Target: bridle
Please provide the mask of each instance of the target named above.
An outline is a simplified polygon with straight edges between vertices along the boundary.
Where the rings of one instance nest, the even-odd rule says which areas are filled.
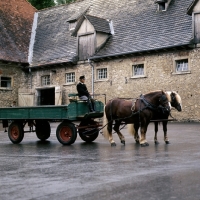
[[[145,104],[145,108],[149,108],[151,110],[165,113],[166,112],[170,112],[167,107],[168,106],[164,106],[169,103],[168,99],[167,99],[166,95],[163,94],[159,99],[160,105],[158,105],[158,106],[151,103],[145,99],[144,95],[140,95],[140,98],[139,99]],[[144,109],[143,107],[142,111]]]

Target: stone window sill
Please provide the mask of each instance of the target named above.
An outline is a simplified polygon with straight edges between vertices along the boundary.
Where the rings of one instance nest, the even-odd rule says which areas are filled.
[[[191,74],[191,71],[185,71],[183,72],[173,72],[172,75],[180,75],[187,74]]]
[[[105,82],[110,80],[107,79],[98,79],[93,82]]]
[[[62,85],[64,86],[75,85],[77,83],[75,82],[70,82],[72,83],[66,83]]]
[[[0,90],[11,91],[12,91],[12,88],[8,88],[0,87]]]
[[[147,76],[143,75],[137,75],[139,76],[135,76],[129,77],[132,79],[145,78],[147,78]]]

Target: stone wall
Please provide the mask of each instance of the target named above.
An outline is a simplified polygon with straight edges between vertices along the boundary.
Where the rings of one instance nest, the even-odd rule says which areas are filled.
[[[27,81],[25,74],[19,66],[15,64],[11,63],[4,63],[0,62],[0,76],[7,77],[11,77],[11,88],[0,87],[0,107],[10,107],[13,103],[13,101],[16,101],[17,106],[18,104],[18,89],[21,87],[26,87]]]
[[[135,98],[142,94],[147,93],[151,91],[158,90],[170,91],[173,90],[178,92],[182,99],[183,111],[179,113],[178,111],[172,111],[172,115],[179,120],[186,121],[200,121],[200,105],[199,101],[200,85],[200,67],[199,67],[200,51],[198,48],[193,50],[171,51],[164,53],[157,53],[138,56],[134,56],[108,60],[93,63],[95,70],[95,74],[97,68],[102,68],[106,67],[108,70],[108,79],[101,81],[95,79],[94,86],[94,92],[100,94],[106,94],[107,101],[115,97]],[[42,69],[32,72],[32,84],[33,88],[41,86],[41,76],[44,75],[51,74],[51,85],[55,86],[60,85],[62,89],[62,104],[69,104],[68,93],[76,93],[76,86],[79,76],[85,75],[86,79],[86,84],[90,93],[92,90],[92,69],[89,63],[85,63],[80,63],[74,66],[58,66],[53,68],[56,72],[52,72],[52,67],[46,70]],[[189,65],[190,73],[178,74],[173,73],[174,71],[174,59],[181,59],[187,57],[189,60]],[[132,64],[145,63],[146,76],[141,78],[132,78]],[[76,78],[76,83],[72,84],[65,84],[65,74],[68,72],[75,72]],[[103,96],[100,100],[104,101]]]

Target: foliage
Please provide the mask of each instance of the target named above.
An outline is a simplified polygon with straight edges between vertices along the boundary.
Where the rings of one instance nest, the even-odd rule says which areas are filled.
[[[74,0],[56,0],[57,4],[57,5],[64,4],[68,4],[76,1]]]
[[[56,5],[54,1],[55,0],[28,0],[31,4],[33,6],[37,9],[39,10],[42,9],[54,6]]]

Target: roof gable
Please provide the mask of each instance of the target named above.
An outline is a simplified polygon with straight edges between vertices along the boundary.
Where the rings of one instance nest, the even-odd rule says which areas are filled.
[[[109,21],[105,19],[89,15],[86,15],[86,17],[94,27],[95,30],[101,32],[108,33],[112,32],[110,30]]]

